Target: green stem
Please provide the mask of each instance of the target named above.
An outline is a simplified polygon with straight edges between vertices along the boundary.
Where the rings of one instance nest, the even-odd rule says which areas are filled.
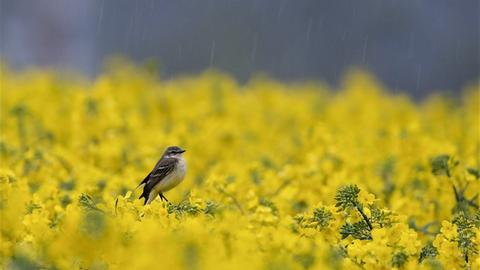
[[[227,192],[222,188],[217,188],[217,190],[218,190],[223,194],[232,199],[233,203],[234,203],[241,213],[243,216],[245,213],[241,205],[235,197],[231,194]]]
[[[364,220],[367,224],[370,230],[370,232],[373,228],[373,227],[370,221],[359,205],[356,205],[356,208],[359,213],[360,213]]]

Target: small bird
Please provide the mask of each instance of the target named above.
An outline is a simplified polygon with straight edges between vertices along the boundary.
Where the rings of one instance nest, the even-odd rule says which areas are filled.
[[[183,156],[184,150],[177,146],[170,146],[165,151],[153,169],[138,186],[137,188],[144,185],[143,192],[139,198],[139,199],[144,198],[144,205],[149,204],[159,195],[160,199],[168,202],[167,198],[162,194],[165,192],[173,188],[183,181],[186,171],[186,162]]]

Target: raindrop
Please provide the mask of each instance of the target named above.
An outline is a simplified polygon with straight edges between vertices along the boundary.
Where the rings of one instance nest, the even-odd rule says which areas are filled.
[[[181,60],[183,53],[183,48],[181,44],[178,48],[178,56]]]
[[[457,40],[455,48],[455,60],[458,61],[460,57],[460,54],[459,56],[460,52],[461,42],[460,40]]]
[[[251,63],[254,64],[255,62],[257,46],[258,35],[256,34],[255,33],[253,41],[253,45],[251,55]]]
[[[420,87],[421,78],[422,74],[422,66],[420,63],[417,68],[417,75],[416,86],[416,90],[418,91]]]
[[[312,27],[313,19],[314,18],[310,17],[307,28],[307,41],[311,40],[310,39],[310,35]]]
[[[142,42],[145,41],[146,37],[146,28],[144,27],[142,27],[141,36],[141,40]]]
[[[362,56],[362,62],[365,63],[366,61],[366,53],[368,45],[368,39],[369,41],[368,35],[366,38],[365,36],[363,49]]]
[[[97,36],[100,32],[101,27],[103,20],[103,16],[105,0],[102,0],[102,2],[100,8],[99,16],[97,22]]]
[[[408,54],[408,58],[412,58],[413,56],[414,41],[415,37],[413,32],[410,33],[409,43]]]
[[[257,8],[257,2],[258,1],[254,0],[252,2],[251,12],[252,14],[256,12]]]
[[[277,15],[278,19],[282,14],[286,3],[286,1],[281,1],[279,7],[279,9]]]
[[[134,17],[130,17],[129,22],[127,26],[127,28],[125,32],[124,41],[124,49],[127,50],[130,48],[131,38],[130,40],[131,34],[132,32],[133,34],[134,26],[134,22],[135,24]]]
[[[210,56],[210,66],[212,66],[214,60],[215,54],[215,47],[216,45],[215,40],[213,40],[211,45]]]

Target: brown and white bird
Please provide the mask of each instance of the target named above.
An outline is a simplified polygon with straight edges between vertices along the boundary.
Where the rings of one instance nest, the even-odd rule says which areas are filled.
[[[157,194],[163,202],[164,198],[168,202],[167,198],[162,194],[165,192],[175,187],[182,182],[186,173],[186,162],[183,156],[184,150],[177,146],[170,146],[165,151],[153,169],[138,186],[144,185],[142,194],[138,199],[144,198],[144,205],[149,204],[156,198]]]

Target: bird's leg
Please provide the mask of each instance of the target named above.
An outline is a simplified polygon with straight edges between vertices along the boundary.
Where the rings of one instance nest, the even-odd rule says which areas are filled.
[[[164,199],[166,202],[169,202],[167,198],[162,194],[164,193],[159,193],[159,196],[163,202]]]

